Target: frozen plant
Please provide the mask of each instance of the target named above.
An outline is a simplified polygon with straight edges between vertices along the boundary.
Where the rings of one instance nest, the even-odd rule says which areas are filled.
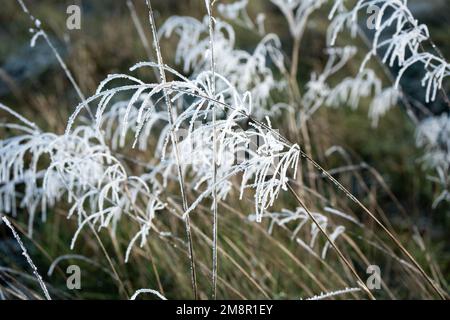
[[[273,62],[281,71],[285,72],[284,61],[279,38],[274,34],[268,34],[263,37],[252,53],[235,48],[235,32],[232,26],[226,22],[215,18],[213,34],[214,40],[214,61],[215,71],[226,79],[240,92],[248,91],[251,95],[255,106],[254,115],[262,118],[266,110],[270,111],[273,105],[270,96],[272,92],[285,89],[286,83],[281,79],[276,79],[273,71],[269,66],[269,62]],[[183,64],[183,69],[185,73],[192,70],[193,76],[210,69],[209,33],[209,20],[207,16],[201,21],[188,17],[179,17],[175,16],[168,19],[160,29],[159,35],[167,37],[176,34],[179,38],[174,62]]]
[[[425,74],[421,84],[426,87],[425,102],[435,101],[438,91],[442,89],[443,80],[450,75],[450,65],[444,58],[438,49],[431,42],[436,54],[424,50],[424,42],[431,41],[428,27],[417,20],[410,11],[407,0],[358,0],[357,4],[348,10],[345,6],[343,0],[337,0],[334,5],[329,16],[332,21],[330,26],[328,43],[332,46],[336,43],[338,34],[346,27],[350,29],[353,36],[357,35],[359,26],[358,21],[359,14],[370,7],[378,7],[375,23],[375,32],[372,42],[372,48],[366,56],[360,67],[361,72],[365,68],[371,57],[381,54],[382,62],[392,66],[397,66],[401,68],[396,77],[395,86],[398,90],[400,80],[408,68],[417,63],[422,64]],[[395,30],[391,35],[391,28]]]
[[[214,1],[205,1],[206,15],[200,21],[191,17],[171,16],[158,31],[150,2],[146,0],[156,60],[137,62],[127,73],[109,75],[99,84],[95,93],[87,99],[79,92],[81,102],[68,120],[64,135],[46,132],[10,108],[0,104],[0,109],[18,121],[0,124],[8,134],[0,140],[0,211],[16,216],[23,208],[28,214],[28,230],[31,237],[37,214],[45,221],[50,208],[65,210],[78,226],[70,244],[73,250],[82,232],[88,228],[95,233],[107,228],[113,238],[120,227],[133,223],[131,239],[127,239],[124,260],[130,262],[136,246],[145,247],[151,234],[166,235],[155,222],[158,216],[169,212],[184,220],[187,238],[185,243],[191,266],[191,279],[195,298],[197,288],[190,220],[208,204],[213,222],[213,265],[212,269],[213,297],[216,296],[218,237],[218,207],[228,201],[248,201],[254,208],[250,220],[258,222],[269,220],[269,234],[277,226],[290,233],[293,240],[323,263],[331,246],[369,298],[374,297],[335,242],[345,234],[345,227],[331,218],[344,219],[361,227],[359,220],[331,207],[320,206],[323,212],[309,212],[303,200],[307,193],[299,196],[291,185],[294,181],[301,187],[323,198],[316,186],[305,183],[303,173],[312,176],[316,173],[339,189],[393,239],[427,281],[439,292],[423,270],[383,223],[308,153],[315,151],[307,137],[309,121],[321,106],[336,107],[347,105],[355,109],[365,100],[369,100],[369,115],[375,127],[381,117],[404,96],[398,82],[413,63],[423,63],[426,72],[422,82],[426,89],[425,101],[432,101],[443,88],[443,81],[449,74],[449,66],[443,57],[423,51],[422,44],[429,40],[428,28],[414,19],[405,1],[358,0],[354,7],[347,9],[345,0],[335,1],[331,10],[326,53],[327,62],[320,72],[314,71],[303,89],[297,82],[299,48],[310,17],[328,4],[327,0],[272,0],[286,19],[293,42],[292,62],[286,59],[280,38],[272,33],[266,34],[262,14],[254,22],[247,13],[247,0],[216,6],[225,21],[214,15]],[[448,190],[449,150],[448,116],[427,119],[418,127],[417,144],[427,150],[423,162],[438,172],[438,181]],[[337,45],[339,33],[348,27],[355,37],[358,33],[358,14],[369,5],[381,6],[371,47],[356,75],[343,75],[346,66],[358,58],[357,46]],[[374,69],[368,68],[368,61],[379,53],[383,64],[400,67],[393,84],[385,85]],[[259,36],[255,49],[248,51],[236,47],[236,32],[227,18]],[[169,37],[176,38],[175,63],[181,66],[182,73],[165,63],[159,42]],[[283,209],[278,212],[273,208],[283,192],[289,193],[300,206],[294,210]],[[134,74],[144,68],[153,70],[159,80],[151,81],[139,78]],[[32,44],[41,37],[48,40],[40,24],[31,17],[37,24]],[[295,137],[293,143],[275,127],[289,123],[289,137]],[[151,289],[139,289],[132,298],[146,292],[164,298],[159,292]],[[358,290],[346,289],[318,296],[323,298]],[[446,190],[435,202],[450,198]],[[139,151],[146,155],[143,160],[133,156]],[[288,110],[290,119],[283,118],[283,110]],[[306,161],[309,167],[301,167],[301,158]],[[394,35],[386,32],[395,26]],[[133,21],[140,26],[136,14]],[[82,116],[85,109],[90,117]],[[24,12],[29,13],[20,0]],[[171,185],[179,185],[175,192]]]
[[[318,247],[317,240],[321,233],[317,225],[312,220],[306,210],[302,207],[298,207],[293,211],[286,209],[281,210],[281,212],[265,212],[261,217],[270,221],[268,229],[269,234],[272,234],[275,225],[284,228],[289,228],[289,226],[293,226],[292,232],[290,238],[294,240],[308,252],[313,255],[317,256],[314,249]],[[346,231],[344,225],[334,225],[326,215],[316,212],[310,212],[323,229],[327,231],[330,230],[330,239],[334,241],[342,234]],[[325,211],[330,214],[361,226],[359,222],[352,217],[335,209],[326,207]],[[327,241],[321,250],[320,258],[325,259],[331,243]],[[309,239],[304,233],[300,235],[300,233],[309,226]],[[258,217],[255,215],[250,215],[249,218],[252,222]]]
[[[450,201],[450,181],[449,177],[450,171],[450,119],[448,114],[441,114],[443,115],[430,117],[422,121],[418,126],[416,130],[416,142],[419,147],[423,148],[425,153],[421,160],[424,166],[435,171],[437,176],[430,178],[441,187],[442,191],[433,204],[434,208],[442,201]]]

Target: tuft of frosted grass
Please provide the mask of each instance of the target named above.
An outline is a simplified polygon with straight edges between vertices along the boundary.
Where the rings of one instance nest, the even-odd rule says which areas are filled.
[[[240,0],[228,4],[222,3],[217,4],[217,12],[225,18],[233,21],[237,24],[251,30],[256,28],[255,24],[250,17],[247,11],[248,0]]]
[[[318,9],[328,2],[328,0],[271,0],[271,2],[277,6],[283,14],[288,22],[289,28],[291,34],[294,39],[301,37],[305,30],[309,16]]]
[[[202,118],[210,121],[214,103],[226,116],[226,120],[216,123],[218,142],[218,160],[219,164],[224,151],[241,150],[245,152],[251,140],[256,138],[262,141],[261,145],[252,153],[253,157],[241,163],[220,169],[225,172],[219,174],[225,178],[217,182],[222,185],[227,184],[226,180],[240,172],[244,172],[241,190],[255,187],[258,212],[273,204],[281,189],[285,189],[289,169],[296,169],[299,158],[299,147],[295,145],[288,145],[279,141],[277,137],[256,123],[250,123],[251,129],[235,131],[240,128],[239,122],[247,117],[252,110],[253,101],[250,93],[241,94],[237,88],[224,76],[214,72],[215,81],[217,90],[212,90],[211,71],[200,72],[193,80],[184,78],[170,68],[160,65],[140,63],[133,70],[143,67],[152,67],[163,68],[180,79],[167,82],[158,85],[141,83],[129,75],[116,75],[108,77],[108,81],[119,78],[128,79],[138,85],[127,85],[105,90],[99,89],[94,97],[88,99],[89,103],[95,99],[99,100],[99,108],[105,109],[106,97],[121,91],[133,91],[133,101],[139,101],[137,96],[146,94],[136,119],[139,128],[150,119],[140,116],[145,112],[141,111],[146,105],[145,101],[149,101],[163,90],[175,93],[171,101],[175,106],[177,101],[182,103],[185,96],[195,97],[194,101],[182,110],[173,126],[177,130],[186,121],[189,125],[189,138],[185,141],[195,141],[196,137],[213,137],[214,126],[210,123],[194,130],[193,124],[196,120]],[[171,168],[177,168],[177,152],[173,147],[168,158],[157,167],[166,181],[172,174]],[[178,150],[183,172],[190,166],[190,162],[182,159],[189,159],[196,150],[181,147],[182,141]],[[204,158],[199,158],[205,164],[201,167],[195,165],[196,175],[203,178],[211,175],[206,170],[212,162]],[[201,200],[208,196],[214,187],[208,179],[208,187],[197,200],[185,211],[185,215],[189,214]],[[128,124],[128,119],[133,111],[133,106],[129,104],[125,107],[129,110],[121,120]],[[76,116],[83,105],[79,105],[69,124],[67,134],[69,134]],[[211,147],[211,156],[214,157],[212,140],[206,139],[207,145]],[[167,145],[165,141],[160,154],[165,158]],[[97,119],[103,119],[103,111],[97,110]],[[251,178],[257,179],[255,183],[248,184]],[[275,175],[271,177],[271,170],[275,170]],[[224,198],[227,192],[219,192]],[[203,146],[198,152],[205,153]],[[279,158],[281,163],[274,165]]]
[[[401,94],[398,88],[393,87],[389,87],[384,89],[375,96],[372,101],[369,108],[369,116],[372,120],[372,127],[378,127],[379,119],[389,111],[392,107],[397,105]]]
[[[3,216],[2,219],[3,221],[6,225],[11,231],[22,251],[22,255],[26,258],[27,262],[32,269],[35,276],[43,292],[45,297],[47,300],[51,300],[51,298],[48,291],[46,286],[36,267],[28,253],[20,237],[6,216]]]
[[[301,245],[311,254],[316,255],[313,248],[317,247],[317,239],[321,232],[317,225],[312,220],[304,208],[299,207],[294,210],[295,211],[284,209],[279,212],[265,212],[261,218],[269,220],[268,233],[272,235],[275,225],[282,228],[287,228],[290,224],[294,227],[291,235],[292,240],[296,239],[297,243]],[[345,232],[345,227],[341,225],[333,225],[328,217],[323,214],[316,212],[311,212],[315,219],[326,232],[329,229],[331,233],[329,237],[331,241],[335,241],[339,236]],[[326,207],[324,210],[344,219],[360,225],[355,219],[335,209]],[[328,240],[321,250],[321,258],[325,259],[331,244]],[[255,221],[258,217],[254,214],[249,216],[249,221]],[[309,234],[309,242],[305,237]],[[309,224],[309,232],[306,229]],[[301,237],[298,235],[304,231]]]
[[[332,77],[354,58],[357,52],[356,48],[352,46],[347,46],[343,47],[333,47],[326,50],[328,57],[327,63],[321,74],[312,73],[310,80],[306,86],[306,91],[303,96],[302,101],[303,108],[306,110],[306,119],[309,119],[321,106],[336,107],[347,105],[354,109],[358,108],[361,99],[371,97],[372,101],[369,108],[369,117],[372,121],[372,125],[376,127],[381,116],[398,103],[400,93],[398,89],[394,87],[383,88],[382,81],[373,70],[366,68],[353,77],[346,77],[341,80],[339,84],[334,87],[330,87],[326,80]]]
[[[433,208],[435,208],[443,201],[450,202],[450,119],[449,115],[445,113],[439,116],[434,116],[424,119],[418,126],[416,130],[416,145],[424,149],[424,154],[421,159],[421,161],[425,168],[434,170],[436,175],[429,178],[438,185],[439,185],[442,192],[438,195],[433,204]]]
[[[450,168],[450,119],[449,115],[444,113],[444,114],[427,118],[422,121],[417,128],[416,137],[416,142],[418,146],[424,148],[426,152],[424,158],[423,157],[424,164],[430,168],[435,168],[440,167],[446,169]]]
[[[79,225],[71,243],[72,249],[79,234],[86,225],[91,224],[100,228],[111,227],[114,232],[122,215],[126,214],[140,226],[137,238],[146,241],[155,213],[163,209],[163,203],[157,198],[161,188],[152,175],[132,176],[128,174],[125,168],[117,158],[112,155],[113,151],[106,146],[103,136],[98,129],[79,124],[71,133],[59,136],[51,133],[27,133],[2,140],[0,147],[0,210],[15,215],[17,211],[17,200],[20,208],[26,208],[29,213],[28,233],[32,236],[33,224],[36,214],[40,211],[45,222],[48,207],[53,207],[66,196],[70,207],[68,218],[76,216]],[[108,138],[108,132],[112,130],[113,122],[120,123],[116,117],[107,113],[108,124],[111,128],[105,134]],[[38,163],[47,159],[50,162],[45,169],[38,169]],[[147,205],[139,211],[134,210],[138,201],[143,201]],[[114,111],[121,115],[126,107],[116,104]],[[25,160],[31,154],[31,163]],[[19,191],[24,185],[24,192]],[[151,183],[153,189],[148,188]],[[134,244],[132,240],[130,247]]]
[[[321,294],[305,299],[308,300],[321,300],[342,295],[349,294],[347,293],[357,292],[361,291],[361,288],[346,288],[344,289],[331,292],[322,292]]]
[[[60,136],[50,133],[27,133],[4,139],[0,145],[0,180],[2,184],[0,188],[0,207],[4,212],[16,214],[16,199],[20,200],[19,208],[27,208],[29,215],[29,233],[31,237],[34,217],[37,212],[41,211],[43,220],[46,220],[47,206],[52,206],[61,199],[65,193],[68,197],[68,202],[72,201],[74,195],[84,193],[89,185],[94,183],[103,173],[99,160],[107,150],[100,145],[92,145],[92,141],[97,137],[93,131],[86,127],[80,127],[70,136]],[[44,169],[39,169],[39,162],[50,160],[48,167]],[[18,191],[22,185],[25,186],[23,193]],[[31,162],[25,159],[31,154]]]
[[[273,62],[282,72],[285,68],[283,55],[281,49],[281,43],[277,35],[271,34],[265,35],[252,53],[235,48],[235,32],[231,25],[215,17],[214,22],[213,36],[214,40],[215,71],[223,76],[240,92],[249,91],[254,100],[255,105],[263,107],[270,111],[271,106],[269,102],[271,93],[285,89],[287,84],[281,79],[277,79],[268,63]],[[209,19],[207,15],[202,21],[189,17],[181,17],[175,16],[168,19],[161,28],[159,32],[160,37],[168,37],[175,33],[179,38],[175,58],[176,63],[183,63],[183,72],[193,70],[193,77],[209,69],[211,57],[209,37]],[[262,118],[264,109],[257,108],[255,116]]]
[[[131,300],[136,300],[137,297],[141,294],[148,293],[152,294],[156,296],[162,300],[167,300],[167,298],[165,297],[159,292],[155,290],[151,289],[139,289],[134,293],[130,299]]]
[[[372,48],[366,56],[360,67],[360,71],[364,70],[371,57],[376,56],[383,48],[382,62],[392,67],[396,66],[400,67],[395,83],[395,88],[398,89],[400,81],[404,73],[414,64],[422,64],[425,75],[422,80],[422,84],[426,89],[425,99],[427,103],[435,100],[438,90],[442,89],[443,80],[450,75],[450,65],[436,48],[437,55],[423,50],[423,43],[431,40],[427,26],[419,22],[410,11],[407,0],[358,0],[357,4],[350,9],[346,8],[343,0],[335,1],[329,17],[332,21],[330,25],[328,37],[328,44],[332,46],[336,44],[338,34],[346,28],[350,29],[351,35],[356,36],[358,28],[358,14],[375,5],[380,8],[375,23],[375,33],[372,42]],[[390,33],[391,26],[395,28],[394,34]]]

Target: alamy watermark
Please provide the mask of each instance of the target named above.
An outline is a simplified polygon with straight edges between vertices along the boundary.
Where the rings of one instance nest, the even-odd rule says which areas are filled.
[[[68,30],[80,30],[81,28],[81,10],[80,6],[76,5],[70,5],[69,7],[68,5],[66,12],[68,16],[66,20],[66,26]]]
[[[80,290],[81,288],[81,268],[77,265],[71,265],[66,269],[66,273],[68,276],[66,281],[66,285],[69,290]]]
[[[368,17],[366,23],[366,25],[369,30],[373,30],[376,29],[377,21],[379,18],[381,8],[379,6],[375,5],[372,4],[367,7],[367,11]]]
[[[366,270],[366,273],[371,276],[369,276],[366,281],[366,285],[368,289],[372,290],[376,289],[377,290],[381,289],[381,270],[379,266],[377,265],[369,265]]]

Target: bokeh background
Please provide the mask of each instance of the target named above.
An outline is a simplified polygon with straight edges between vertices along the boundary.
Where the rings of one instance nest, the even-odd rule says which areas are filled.
[[[336,160],[323,158],[323,151],[334,145],[343,146],[357,163],[366,163],[376,169],[427,242],[428,257],[411,241],[411,225],[398,211],[395,203],[390,196],[372,184],[369,175],[362,173],[373,193],[400,237],[424,264],[430,256],[439,268],[444,281],[450,280],[450,205],[444,202],[433,210],[430,206],[438,193],[437,186],[427,179],[428,173],[418,161],[424,151],[415,146],[414,127],[401,104],[382,117],[378,128],[373,128],[367,116],[368,104],[363,102],[357,110],[344,106],[336,109],[322,108],[315,117],[311,135],[317,143],[316,156],[329,168],[343,164]],[[147,59],[147,53],[132,22],[126,1],[89,1],[25,0],[30,10],[42,23],[86,96],[93,94],[99,82],[112,73],[126,73],[134,63]],[[0,101],[39,123],[44,123],[47,130],[63,134],[67,118],[79,102],[76,93],[44,41],[39,38],[34,49],[30,47],[30,20],[22,11],[15,0],[3,0],[0,5]],[[189,290],[187,271],[173,265],[187,266],[185,261],[171,256],[164,258],[164,247],[156,240],[150,247],[150,258],[141,262],[137,271],[131,267],[116,263],[125,276],[125,287],[134,281],[142,285],[160,282],[170,297],[187,297]],[[68,246],[73,230],[64,217],[64,212],[56,213],[48,223],[37,224],[34,238],[25,240],[37,264],[45,271],[50,261],[61,254],[70,253]],[[316,12],[310,22],[302,44],[298,81],[303,86],[314,70],[320,71],[326,61],[323,52],[328,21],[326,9]],[[450,60],[450,0],[411,0],[410,5],[415,16],[429,27],[433,40],[446,56]],[[124,294],[117,290],[115,282],[90,263],[83,267],[88,270],[83,291],[68,293],[63,290],[64,278],[55,274],[53,282],[63,299],[75,295],[80,298],[123,298]],[[170,15],[187,15],[201,18],[205,13],[204,2],[199,0],[152,0],[158,26]],[[281,38],[286,52],[290,52],[292,46],[284,16],[268,1],[250,0],[249,15],[255,17],[257,12],[266,12],[266,30],[277,33]],[[222,238],[223,246],[243,265],[252,264],[248,255],[256,249],[262,255],[273,252],[262,235],[261,246],[254,246],[257,241],[245,243],[248,239],[237,233],[242,243],[233,244]],[[284,266],[269,266],[278,295],[273,298],[299,297],[297,286],[285,278],[296,269],[288,263]],[[0,231],[0,267],[13,266],[20,271],[27,267],[14,258],[17,250],[4,229]],[[66,9],[71,3],[82,7],[82,30],[66,30]],[[419,99],[424,96],[420,84],[420,74],[412,70],[401,83],[407,93]],[[251,51],[258,41],[258,37],[236,26],[237,47]],[[103,260],[99,247],[86,240],[79,251],[93,259]],[[151,36],[144,1],[133,1],[149,40]],[[165,39],[162,44],[167,64],[173,65],[175,39]],[[448,111],[441,100],[426,106],[434,115]],[[359,189],[352,177],[341,177],[346,185],[355,186],[352,190],[358,197],[364,197],[364,190]],[[149,81],[155,81],[152,71],[139,71],[138,76]],[[415,297],[413,292],[398,289],[401,298]],[[392,271],[392,281],[402,287],[401,279]],[[348,71],[357,70],[358,66],[349,64]],[[209,251],[200,249],[198,254],[207,256]],[[224,297],[238,297],[232,292],[227,292]],[[106,246],[114,251],[114,244],[108,242]],[[241,281],[237,275],[229,283]],[[387,260],[384,268],[392,268]],[[450,93],[448,82],[444,89]],[[275,126],[284,126],[282,120]],[[257,293],[248,297],[260,297]],[[228,237],[233,239],[233,230]]]

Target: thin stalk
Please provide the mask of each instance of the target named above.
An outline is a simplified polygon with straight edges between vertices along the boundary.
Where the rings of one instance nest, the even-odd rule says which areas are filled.
[[[11,231],[13,235],[20,247],[22,251],[23,256],[25,257],[28,263],[33,270],[33,273],[37,279],[40,285],[46,299],[48,300],[52,300],[50,296],[46,286],[41,276],[38,272],[37,268],[33,262],[26,249],[20,237],[6,216],[3,216],[2,219],[3,221]]]
[[[143,46],[150,61],[154,61],[154,58],[152,53],[150,44],[145,34],[144,29],[137,13],[136,8],[132,0],[127,0],[127,6],[130,12],[130,17],[131,15],[132,20]],[[153,68],[152,69],[157,80],[159,77],[158,70],[157,70]]]
[[[56,48],[50,40],[46,32],[43,28],[41,22],[32,15],[29,10],[24,3],[23,0],[17,0],[21,8],[25,14],[27,14],[30,19],[33,23],[35,28],[38,30],[36,34],[40,33],[50,48],[64,72],[67,77],[74,88],[82,103],[87,99],[86,98],[78,85],[72,74],[59,53]],[[95,119],[93,113],[92,113],[88,104],[86,104],[86,109],[88,113],[92,120]]]
[[[217,179],[217,144],[216,121],[216,108],[214,102],[212,104],[212,114],[213,136],[213,188],[212,192],[213,204],[213,251],[212,282],[212,297],[215,301],[217,290],[217,271],[218,267],[217,258],[217,244],[218,222],[218,216],[217,193],[216,185]],[[213,21],[211,0],[205,0],[209,18],[209,27],[210,49],[210,62],[212,86],[211,90],[214,97],[216,88],[215,77],[214,45]]]
[[[265,299],[271,299],[269,293],[265,291],[255,278],[249,273],[230,255],[222,248],[218,245],[218,252],[224,256],[224,258],[228,259],[230,262],[232,264],[261,292]],[[202,232],[200,228],[192,224],[192,230],[197,233],[200,237],[204,239],[206,243],[212,246],[212,241],[206,234]],[[167,207],[170,213],[179,219],[184,219],[177,213],[180,211],[172,199],[168,197],[168,203],[169,201],[174,208]]]
[[[291,81],[296,81],[298,69],[299,59],[299,54],[301,41],[301,37],[294,37],[294,42],[292,52],[292,61],[290,73]]]
[[[163,89],[163,92],[167,107],[169,116],[168,119],[170,128],[170,139],[175,152],[176,163],[179,179],[178,179],[180,188],[184,211],[188,211],[187,198],[185,192],[184,180],[180,162],[179,152],[173,126],[175,119],[173,108],[167,89]],[[161,53],[153,12],[150,0],[145,0],[149,11],[149,21],[152,29],[153,39],[158,61],[160,77],[163,84],[167,82],[165,72],[163,67],[164,63]],[[197,299],[197,284],[195,262],[195,257],[194,253],[189,214],[185,216],[185,223],[187,239],[189,250],[189,254],[191,270],[191,280],[194,297],[194,299]]]
[[[129,295],[126,288],[119,275],[113,263],[111,258],[108,253],[95,228],[89,220],[88,225],[93,233],[100,246],[101,249],[107,260],[108,264],[109,264],[114,275],[115,280],[118,282],[120,289],[125,295],[128,300],[129,296]]]
[[[358,285],[366,292],[370,299],[375,300],[375,298],[358,274],[354,268],[348,260],[323,228],[306,206],[289,183],[287,185],[290,191],[296,199],[300,205],[304,208],[310,218],[319,229],[321,233],[325,236],[327,240],[335,250],[341,259],[350,270],[352,274],[356,277]]]
[[[146,36],[142,25],[137,14],[136,9],[134,5],[132,0],[127,0],[126,4],[130,12],[131,17],[134,25],[138,33],[140,39],[143,45],[147,55],[152,61],[153,58],[151,48]]]

